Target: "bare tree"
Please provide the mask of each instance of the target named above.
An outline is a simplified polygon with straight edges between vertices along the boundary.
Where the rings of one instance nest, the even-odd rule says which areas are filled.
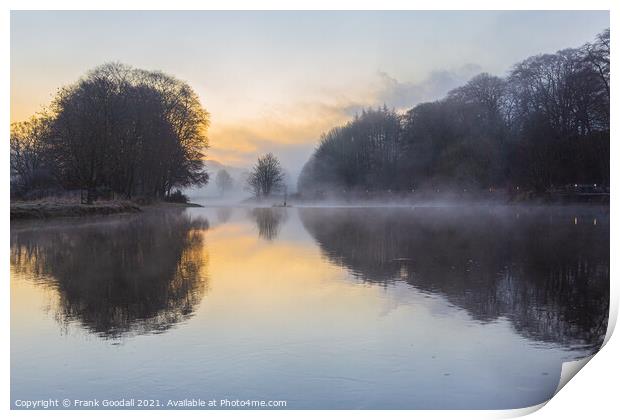
[[[576,48],[530,57],[515,65],[505,79],[481,73],[463,86],[453,90],[444,99],[418,105],[401,115],[384,107],[365,110],[345,125],[333,128],[322,136],[316,149],[302,170],[298,182],[298,192],[309,197],[322,197],[327,192],[342,194],[365,194],[381,191],[409,192],[423,187],[433,191],[437,185],[457,191],[485,190],[497,187],[542,192],[557,186],[580,184],[609,185],[610,118],[609,113],[609,30],[599,34],[593,43]]]
[[[25,121],[11,124],[10,141],[10,159],[11,177],[15,181],[11,183],[16,186],[21,190],[29,190],[38,186],[44,181],[44,178],[49,179],[49,172],[48,174],[45,167],[46,161],[46,146],[50,133],[50,117],[45,114],[38,114]]]
[[[267,197],[274,191],[278,190],[283,186],[284,174],[279,160],[271,153],[268,153],[260,157],[248,176],[247,181],[248,186],[257,198]]]
[[[610,87],[609,83],[610,77],[610,30],[606,29],[596,37],[595,42],[584,45],[584,59],[593,66],[596,72],[604,86],[608,99],[610,95]]]
[[[196,94],[186,83],[159,72],[150,72],[115,63],[99,66],[74,84],[62,89],[52,103],[53,119],[50,149],[53,153],[54,166],[65,187],[87,189],[89,202],[93,200],[99,188],[112,190],[129,198],[135,195],[157,198],[168,196],[173,189],[207,183],[208,177],[203,165],[204,152],[208,146],[206,132],[209,122],[209,115],[202,107]]]
[[[224,169],[220,169],[217,174],[215,179],[216,185],[222,195],[226,193],[232,189],[233,184],[233,180],[229,173]]]

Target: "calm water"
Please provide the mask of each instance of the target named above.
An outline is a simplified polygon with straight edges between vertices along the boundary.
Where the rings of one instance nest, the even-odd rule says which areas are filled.
[[[607,208],[438,207],[434,208],[202,208],[60,222],[12,224],[11,238],[11,404],[17,399],[118,399],[122,398],[173,399],[287,400],[287,408],[519,408],[539,403],[551,397],[558,383],[562,363],[591,354],[600,346],[606,331],[609,294],[609,213]]]

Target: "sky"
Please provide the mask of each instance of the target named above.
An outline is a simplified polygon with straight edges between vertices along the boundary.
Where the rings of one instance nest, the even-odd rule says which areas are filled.
[[[440,11],[298,12],[140,11],[11,11],[11,121],[21,121],[48,105],[57,89],[75,81],[87,71],[105,62],[116,61],[147,70],[161,70],[189,83],[197,93],[211,117],[207,158],[235,167],[250,167],[259,155],[270,151],[277,155],[291,178],[295,178],[319,141],[321,134],[349,120],[363,107],[386,105],[401,111],[422,102],[437,99],[482,71],[503,77],[515,63],[530,56],[579,46],[594,39],[596,34],[609,27],[609,13],[605,11]]]

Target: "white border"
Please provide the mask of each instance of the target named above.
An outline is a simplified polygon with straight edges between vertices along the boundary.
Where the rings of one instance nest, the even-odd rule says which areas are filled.
[[[432,2],[417,0],[384,0],[380,1],[366,0],[299,0],[294,2],[283,0],[231,0],[225,1],[177,0],[173,1],[165,0],[93,0],[86,2],[78,0],[57,0],[53,1],[39,0],[7,0],[8,9],[19,10],[148,10],[610,10],[613,1],[597,0],[584,1],[570,0],[523,0],[519,1],[511,0],[505,0],[500,2],[493,0],[469,0],[466,5],[462,0],[436,0]]]
[[[619,350],[618,339],[611,339],[578,376],[577,380],[570,381],[542,410],[537,410],[546,404],[518,410],[494,411],[312,411],[187,411],[182,413],[166,411],[107,412],[103,411],[10,411],[10,344],[10,336],[9,235],[9,162],[8,139],[10,119],[10,10],[70,10],[74,9],[83,10],[197,10],[201,9],[222,10],[338,10],[354,8],[364,10],[403,10],[407,9],[422,10],[611,10],[612,68],[616,68],[619,38],[616,34],[617,21],[613,1],[592,0],[588,1],[496,0],[451,0],[417,1],[393,0],[371,1],[366,0],[348,1],[340,0],[288,1],[280,0],[262,1],[240,0],[218,1],[180,0],[171,1],[159,0],[92,0],[87,2],[75,0],[50,1],[40,0],[7,0],[4,5],[0,29],[2,36],[2,64],[3,95],[0,101],[3,139],[0,155],[5,180],[0,185],[4,202],[1,219],[2,233],[4,240],[1,253],[3,269],[6,274],[2,296],[2,342],[1,385],[2,397],[0,405],[11,417],[20,418],[101,418],[124,416],[153,419],[181,416],[196,418],[230,418],[287,419],[291,417],[305,419],[320,417],[337,418],[354,413],[357,418],[407,418],[416,417],[433,419],[456,418],[477,419],[514,417],[535,412],[532,418],[543,419],[549,418],[582,419],[586,416],[594,418],[608,418],[618,412],[617,381]],[[618,205],[618,195],[615,187],[619,169],[614,165],[618,160],[618,138],[612,130],[611,148],[612,163],[611,168],[611,255],[620,255],[618,247],[618,226],[614,212]],[[610,333],[615,325],[618,309],[618,269],[613,258],[611,268]],[[616,127],[616,101],[618,90],[616,84],[612,82],[612,129]]]

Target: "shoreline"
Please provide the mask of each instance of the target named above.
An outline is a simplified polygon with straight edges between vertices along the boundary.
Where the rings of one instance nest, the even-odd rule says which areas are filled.
[[[225,203],[225,207],[259,207],[280,208],[303,207],[416,207],[455,205],[488,205],[511,206],[533,205],[548,206],[609,206],[609,200],[546,200],[538,198],[534,199],[508,200],[494,199],[477,199],[465,200],[461,197],[456,200],[444,199],[401,199],[381,200],[380,198],[363,200],[359,199],[323,200],[311,200],[289,199],[286,207],[278,200],[257,200],[249,199],[234,203]],[[97,216],[144,213],[149,210],[195,208],[205,207],[205,205],[191,202],[185,203],[157,202],[149,204],[139,204],[129,201],[106,201],[98,202],[88,205],[73,201],[51,200],[36,200],[10,202],[10,221],[48,220],[53,219],[79,219]],[[224,203],[219,203],[218,207]]]
[[[572,195],[551,194],[511,197],[501,194],[494,195],[477,195],[445,194],[439,195],[425,194],[414,197],[396,194],[376,196],[348,196],[331,198],[316,198],[318,199],[292,197],[287,200],[287,205],[283,206],[283,200],[279,197],[258,200],[253,198],[246,199],[238,203],[240,205],[266,207],[324,206],[368,206],[372,207],[411,206],[476,205],[499,205],[504,206],[537,205],[547,206],[562,205],[595,205],[610,206],[610,194]]]
[[[89,205],[76,202],[67,202],[51,200],[39,200],[35,201],[18,201],[10,203],[10,221],[33,220],[43,220],[63,218],[81,218],[95,216],[101,216],[123,214],[141,213],[150,208],[173,208],[202,207],[202,205],[194,203],[173,203],[161,202],[145,205],[141,205],[128,201],[109,201],[97,202]]]

